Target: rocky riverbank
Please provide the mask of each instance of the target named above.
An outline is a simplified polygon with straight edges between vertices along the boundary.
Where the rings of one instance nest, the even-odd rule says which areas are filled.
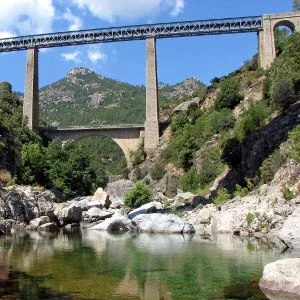
[[[51,191],[39,191],[31,187],[21,186],[16,186],[8,188],[0,187],[0,234],[6,234],[22,230],[54,231],[63,228],[67,230],[80,227],[90,230],[125,231],[169,233],[196,233],[206,238],[219,234],[226,234],[267,238],[282,248],[300,248],[300,210],[299,181],[295,180],[299,175],[299,165],[290,163],[287,167],[277,173],[270,185],[263,185],[258,189],[244,197],[234,197],[219,207],[204,198],[188,193],[179,192],[174,198],[169,199],[160,194],[154,197],[154,201],[132,210],[124,206],[124,195],[130,190],[134,183],[129,180],[122,179],[108,184],[105,190],[99,188],[93,196],[81,197],[60,204]],[[295,184],[291,187],[295,193],[293,199],[288,200],[284,199],[283,186],[288,183],[292,177]]]

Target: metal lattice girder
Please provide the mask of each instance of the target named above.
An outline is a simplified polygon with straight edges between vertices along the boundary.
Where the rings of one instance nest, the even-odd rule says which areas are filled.
[[[249,32],[256,32],[262,29],[262,16],[251,17],[233,18],[193,21],[155,24],[131,26],[105,28],[77,31],[64,32],[36,35],[0,39],[0,52],[17,51],[36,47],[41,48],[57,47],[66,46],[99,43],[113,42],[135,40],[142,40],[154,35],[157,38],[165,38],[191,36],[210,35]]]

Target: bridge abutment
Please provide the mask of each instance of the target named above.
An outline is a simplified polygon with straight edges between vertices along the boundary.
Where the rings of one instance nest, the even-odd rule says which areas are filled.
[[[275,38],[275,34],[274,32],[277,27],[281,26],[285,26],[289,28],[292,32],[296,31],[300,32],[300,12],[294,12],[294,13],[267,15],[263,16],[262,28],[259,32],[259,60],[260,66],[264,69],[268,69],[276,57]]]
[[[147,153],[151,152],[155,150],[158,144],[159,140],[159,130],[158,107],[158,92],[157,69],[156,44],[156,40],[155,37],[148,37],[146,41],[146,118],[145,125],[144,146]]]
[[[27,126],[32,130],[37,131],[39,127],[39,95],[38,72],[38,48],[27,49],[27,63],[25,79],[25,87],[23,105],[23,119],[27,121]]]

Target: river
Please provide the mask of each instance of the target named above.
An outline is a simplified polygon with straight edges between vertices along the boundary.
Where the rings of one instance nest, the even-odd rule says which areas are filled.
[[[264,265],[280,258],[295,257],[299,256],[300,252],[292,251],[281,252],[266,242],[260,240],[221,235],[213,240],[205,240],[197,236],[132,234],[127,233],[114,235],[103,232],[85,230],[70,233],[46,234],[36,232],[0,237],[0,299],[143,299],[147,300],[192,299],[267,299],[259,290],[258,281],[262,273]]]

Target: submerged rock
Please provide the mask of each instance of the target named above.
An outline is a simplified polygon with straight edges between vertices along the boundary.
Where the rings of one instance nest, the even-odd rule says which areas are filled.
[[[269,299],[300,299],[300,258],[290,258],[276,261],[269,264],[265,266],[263,273],[263,277],[259,280],[259,285],[263,292],[267,295]]]
[[[191,233],[195,232],[194,226],[180,218],[175,215],[171,214],[166,214],[155,213],[151,214],[144,214],[136,216],[132,221],[134,225],[136,225],[141,232],[149,232],[156,233],[154,232],[163,233]]]
[[[164,207],[163,206],[160,202],[155,201],[153,202],[152,202],[145,204],[138,208],[132,211],[128,214],[128,218],[131,219],[132,219],[137,216],[141,214],[145,214],[154,213],[158,210],[160,210]]]

